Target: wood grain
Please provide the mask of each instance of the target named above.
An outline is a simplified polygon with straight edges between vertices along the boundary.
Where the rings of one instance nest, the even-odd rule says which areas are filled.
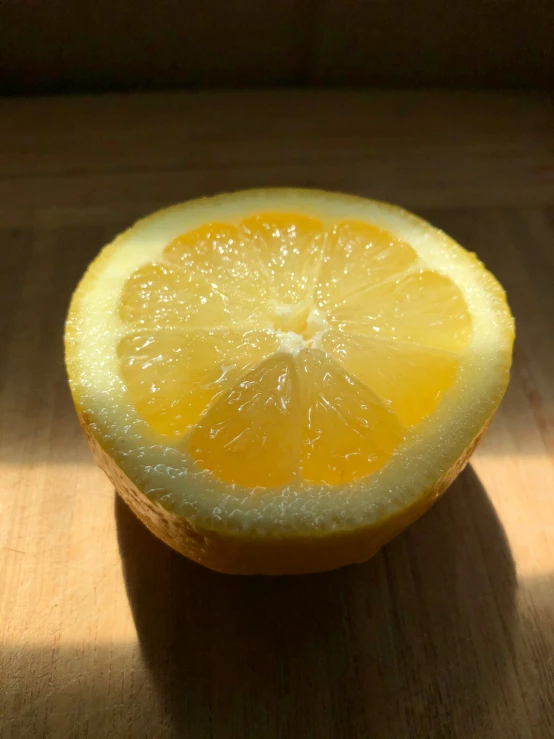
[[[4,101],[0,103],[0,238],[2,261],[0,296],[0,736],[4,739],[142,737],[150,739],[269,738],[548,739],[554,735],[554,144],[550,101],[539,95],[266,94],[174,95]],[[69,296],[82,271],[101,245],[138,215],[174,200],[240,186],[289,183],[329,187],[387,198],[416,210],[478,254],[506,286],[518,328],[512,383],[506,397],[471,465],[430,512],[368,564],[310,578],[242,579],[214,574],[188,562],[153,538],[118,499],[88,452],[69,398],[62,361],[62,329]]]

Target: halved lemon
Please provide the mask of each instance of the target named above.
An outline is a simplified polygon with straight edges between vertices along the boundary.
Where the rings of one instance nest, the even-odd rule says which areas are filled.
[[[154,533],[177,550],[211,568],[230,573],[299,573],[321,571],[365,560],[427,509],[462,469],[503,396],[508,380],[515,326],[501,286],[476,258],[426,222],[396,207],[345,195],[316,191],[286,189],[247,191],[184,203],[151,215],[117,238],[93,262],[73,295],[66,326],[66,363],[76,409],[95,456],[127,503]]]

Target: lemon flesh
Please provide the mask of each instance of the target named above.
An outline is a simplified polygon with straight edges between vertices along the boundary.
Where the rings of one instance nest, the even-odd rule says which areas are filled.
[[[294,190],[259,190],[189,202],[152,215],[119,237],[94,261],[74,294],[66,329],[66,360],[75,404],[97,457],[128,501],[151,528],[175,548],[219,570],[245,572],[313,571],[364,559],[429,505],[464,462],[502,397],[508,381],[514,325],[502,289],[479,261],[443,234],[412,215],[391,206],[337,194]]]

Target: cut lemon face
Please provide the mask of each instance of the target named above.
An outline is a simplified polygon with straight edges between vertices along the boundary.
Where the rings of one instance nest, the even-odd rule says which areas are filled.
[[[319,571],[366,559],[431,505],[463,466],[503,396],[509,377],[514,327],[502,288],[477,259],[423,220],[392,206],[338,194],[301,190],[255,190],[185,203],[152,215],[117,238],[93,262],[74,294],[66,325],[66,362],[73,396],[82,425],[99,462],[139,517],[169,545],[210,567],[228,572],[269,573]]]

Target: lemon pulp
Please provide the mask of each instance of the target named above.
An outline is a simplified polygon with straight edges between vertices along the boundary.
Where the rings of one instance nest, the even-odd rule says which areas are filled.
[[[423,265],[413,247],[383,229],[360,220],[329,221],[296,212],[259,212],[235,222],[214,222],[180,235],[165,246],[158,260],[139,267],[126,281],[119,302],[119,316],[125,331],[118,345],[119,368],[133,405],[154,431],[186,449],[198,467],[226,483],[265,488],[285,485],[294,480],[335,485],[352,481],[381,469],[412,428],[432,413],[456,381],[460,359],[472,336],[472,319],[461,291],[449,278]]]

